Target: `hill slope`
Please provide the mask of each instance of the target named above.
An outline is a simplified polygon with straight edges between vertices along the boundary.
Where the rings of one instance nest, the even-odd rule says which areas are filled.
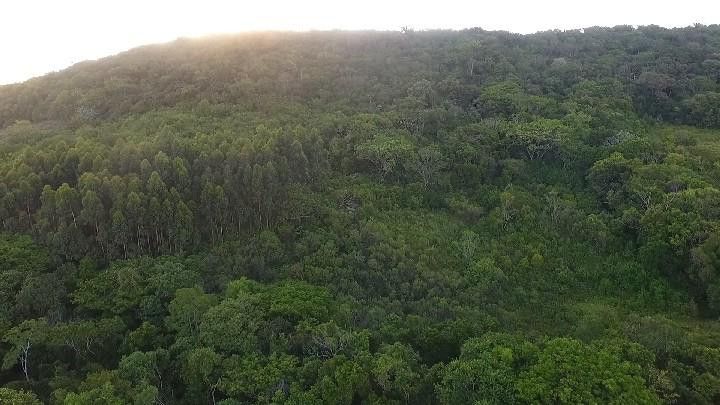
[[[720,164],[720,28],[700,26],[670,30],[652,26],[603,28],[521,35],[486,31],[265,33],[187,40],[145,47],[0,89],[0,357],[0,402],[40,400],[51,403],[432,403],[717,403],[720,399]]]

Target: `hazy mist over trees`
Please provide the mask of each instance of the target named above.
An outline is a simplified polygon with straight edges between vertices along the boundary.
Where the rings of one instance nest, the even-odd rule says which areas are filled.
[[[263,33],[220,36],[147,46],[0,89],[0,404],[498,404],[519,403],[714,404],[720,397],[720,26],[696,26],[679,29],[622,26],[525,35],[482,30],[440,31]]]

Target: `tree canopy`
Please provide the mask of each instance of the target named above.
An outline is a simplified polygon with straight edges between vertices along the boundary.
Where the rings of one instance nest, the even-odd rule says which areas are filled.
[[[684,27],[599,27],[522,35],[478,29],[445,31],[261,33],[191,39],[143,47],[0,89],[0,404],[503,404],[518,403],[715,404],[720,399],[720,26]]]

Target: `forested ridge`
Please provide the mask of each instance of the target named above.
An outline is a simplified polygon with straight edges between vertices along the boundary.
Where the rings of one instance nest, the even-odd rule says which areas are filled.
[[[188,39],[142,47],[0,89],[0,404],[500,404],[519,403],[712,404],[720,402],[720,25],[677,28],[622,26],[524,35],[478,30],[449,31],[259,33]]]

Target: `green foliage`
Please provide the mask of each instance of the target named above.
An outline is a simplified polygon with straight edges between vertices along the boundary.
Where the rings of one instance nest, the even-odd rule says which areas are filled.
[[[600,347],[586,346],[575,340],[564,338],[557,338],[548,342],[538,354],[537,362],[520,375],[517,387],[520,398],[531,403],[612,403],[618,404],[633,403],[644,404],[659,403],[659,399],[646,386],[639,366],[620,359],[615,354]]]
[[[699,93],[686,101],[686,107],[688,110],[688,116],[701,126],[708,127],[720,127],[720,93],[714,92]]]
[[[494,335],[486,335],[481,338],[477,338],[466,341],[463,346],[460,358],[448,364],[444,370],[442,380],[438,387],[438,392],[441,402],[445,404],[473,404],[478,402],[490,404],[498,404],[513,403],[518,401],[515,385],[517,380],[518,367],[529,361],[537,349],[530,344],[524,344],[512,336]]]
[[[419,392],[422,379],[422,373],[419,356],[410,348],[398,343],[381,347],[373,363],[372,372],[374,379],[385,395],[391,398],[395,397],[407,403],[415,395]]]
[[[46,251],[35,244],[30,237],[18,235],[0,234],[0,270],[4,273],[35,273],[45,271],[49,264],[49,259]]]
[[[7,388],[0,388],[0,403],[11,405],[39,405],[42,403],[40,401],[33,393],[25,391],[19,390],[15,390]]]
[[[358,158],[372,162],[380,176],[382,180],[392,174],[400,175],[409,161],[413,151],[413,145],[409,140],[402,136],[391,136],[380,134],[372,139],[357,146],[356,153]]]
[[[298,404],[720,403],[720,153],[718,105],[720,90],[720,31],[716,25],[674,29],[624,26],[524,35],[479,30],[448,31],[267,33],[189,40],[141,48],[21,84],[0,87],[0,309],[0,403],[115,404]]]
[[[281,399],[287,395],[290,385],[294,379],[294,373],[297,366],[297,359],[289,355],[274,354],[268,357],[253,355],[241,358],[236,356],[228,358],[223,365],[223,375],[220,381],[219,386],[223,391],[236,398],[244,398],[263,403],[267,403],[275,399]]]

